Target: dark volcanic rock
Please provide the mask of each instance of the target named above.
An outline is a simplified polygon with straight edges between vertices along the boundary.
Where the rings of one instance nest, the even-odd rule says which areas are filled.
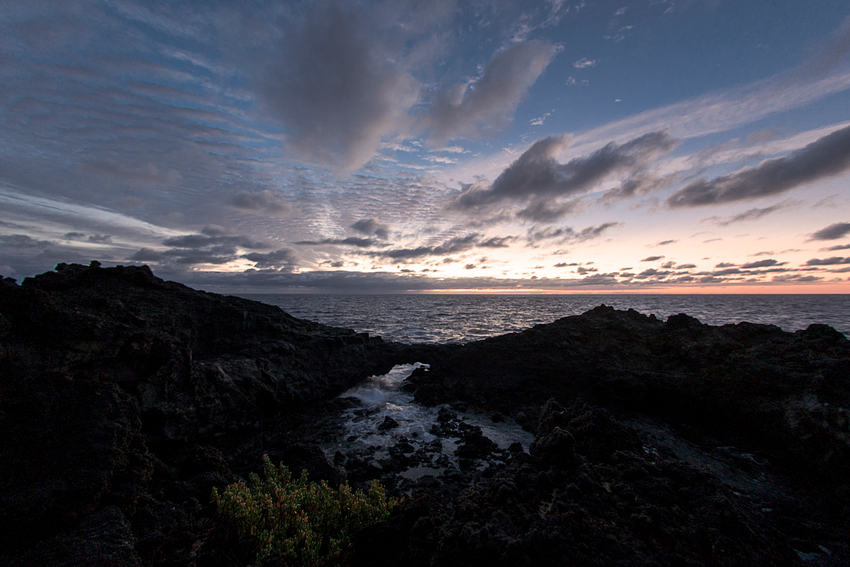
[[[129,524],[117,506],[109,506],[89,516],[78,528],[69,533],[56,536],[41,543],[33,549],[10,560],[9,567],[27,567],[37,565],[63,567],[87,567],[97,565],[108,565],[114,567],[136,567],[141,564],[134,547],[135,543]]]
[[[352,565],[800,565],[837,565],[850,563],[850,415],[850,341],[829,327],[817,325],[796,333],[745,323],[714,328],[682,314],[665,321],[604,307],[525,331],[465,345],[394,345],[366,335],[296,319],[276,308],[242,299],[201,292],[157,278],[145,267],[102,268],[66,264],[22,283],[0,280],[0,564],[212,565],[250,564],[254,554],[209,505],[210,491],[260,469],[263,454],[331,483],[377,479],[408,496],[389,519],[353,535]],[[387,450],[326,457],[320,445],[343,434],[338,415],[353,402],[331,399],[370,375],[386,373],[395,363],[429,363],[413,373],[406,386],[421,402],[487,410],[494,423],[512,419],[537,435],[527,454],[518,443],[504,450],[451,410],[442,407],[431,433],[441,438],[418,450],[406,437]],[[456,439],[459,467],[439,478],[400,474],[415,467],[445,467],[451,463],[441,446]],[[398,425],[389,418],[382,427],[387,433]]]
[[[156,278],[147,267],[100,268],[95,262],[90,267],[59,264],[56,271],[26,279],[20,287],[5,279],[0,286],[0,527],[0,554],[19,553],[52,536],[49,550],[76,540],[107,506],[117,506],[133,527],[140,559],[146,563],[170,560],[190,552],[199,533],[194,514],[206,506],[212,488],[234,479],[216,444],[230,447],[231,458],[253,454],[233,446],[228,439],[262,438],[262,431],[281,423],[305,404],[335,396],[370,375],[385,373],[394,365],[395,350],[377,338],[293,318],[277,308],[251,301],[202,292]],[[328,462],[321,473],[337,484],[344,474]],[[292,464],[318,470],[317,459],[297,459]],[[132,564],[132,553],[114,564]],[[259,456],[251,464],[259,468]]]
[[[850,473],[850,341],[829,326],[813,325],[806,330],[789,334],[774,326],[745,323],[712,327],[684,314],[670,317],[666,323],[637,313],[601,306],[579,316],[567,317],[550,324],[465,345],[440,347],[437,353],[422,361],[430,363],[430,370],[412,375],[407,386],[424,404],[459,398],[490,408],[510,408],[524,412],[552,397],[567,403],[580,396],[592,402],[686,422],[773,453],[776,460],[805,473],[843,482]]]
[[[18,381],[39,380],[50,374],[69,379],[115,383],[137,400],[146,434],[151,441],[177,440],[239,428],[257,429],[261,421],[288,407],[338,394],[371,374],[386,372],[392,365],[383,354],[387,347],[378,339],[293,318],[275,307],[237,298],[201,292],[154,277],[147,267],[101,268],[59,264],[57,271],[26,279],[20,287],[3,286],[0,296],[0,312],[12,327],[4,339],[2,378],[11,377]]]
[[[566,409],[553,402],[546,405],[531,456],[519,453],[503,470],[463,492],[450,512],[446,507],[417,499],[403,504],[390,520],[367,530],[356,539],[354,565],[528,566],[548,565],[801,565],[799,556],[783,537],[765,524],[761,511],[702,471],[643,452],[636,436],[604,411],[579,401]],[[602,452],[595,452],[597,446],[606,447]]]

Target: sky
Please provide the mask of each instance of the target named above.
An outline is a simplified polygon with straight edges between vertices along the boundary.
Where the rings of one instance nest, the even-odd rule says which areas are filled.
[[[850,293],[850,4],[845,0],[633,0],[271,2],[35,1],[4,0],[0,16],[0,274],[20,280],[66,262],[150,266],[156,275],[209,291],[285,293],[509,292],[514,293]]]

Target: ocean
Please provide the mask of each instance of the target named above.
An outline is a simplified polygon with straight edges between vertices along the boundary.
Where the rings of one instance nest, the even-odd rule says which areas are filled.
[[[549,323],[565,316],[577,315],[602,304],[625,310],[631,308],[646,315],[652,314],[661,319],[680,313],[685,313],[711,325],[719,325],[746,322],[776,325],[787,331],[801,330],[813,323],[827,324],[850,337],[850,294],[789,294],[785,295],[727,294],[616,295],[594,294],[557,295],[351,295],[247,294],[240,296],[277,306],[293,316],[333,326],[348,328],[404,343],[464,343],[511,332],[521,331],[541,323]]]

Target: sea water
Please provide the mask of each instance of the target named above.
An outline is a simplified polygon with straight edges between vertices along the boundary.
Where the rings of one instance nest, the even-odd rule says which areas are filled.
[[[243,297],[278,306],[295,317],[381,336],[388,340],[407,343],[463,343],[511,332],[520,331],[541,323],[549,323],[565,316],[577,315],[602,304],[625,310],[631,308],[646,315],[652,314],[661,319],[680,313],[688,314],[707,324],[718,325],[746,322],[777,325],[786,331],[802,330],[814,323],[827,324],[850,337],[850,294],[819,295],[811,294],[757,295],[718,294],[704,295],[685,294],[653,295],[636,294],[514,295],[339,295],[254,294]]]

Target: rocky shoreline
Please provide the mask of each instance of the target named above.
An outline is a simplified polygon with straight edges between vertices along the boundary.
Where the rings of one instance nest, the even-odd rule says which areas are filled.
[[[1,565],[249,565],[253,561],[209,503],[211,491],[260,468],[263,454],[334,484],[347,480],[356,486],[376,477],[403,500],[389,520],[358,531],[346,560],[350,565],[847,565],[850,556],[850,340],[823,324],[790,334],[772,326],[745,323],[713,327],[681,314],[667,320],[604,307],[521,332],[463,345],[405,345],[293,318],[272,305],[197,291],[156,277],[145,267],[92,266],[66,265],[22,282],[0,280],[0,560]],[[339,415],[358,410],[358,401],[337,396],[369,377],[413,361],[428,364],[406,379],[404,388],[422,406],[434,406],[439,418],[426,444],[402,439],[384,452],[328,454],[321,448],[343,432]],[[500,448],[463,415],[474,410],[494,422],[515,423],[536,436],[529,447]],[[437,462],[447,446],[455,450],[442,475],[408,473]],[[273,554],[263,565],[283,564]]]

